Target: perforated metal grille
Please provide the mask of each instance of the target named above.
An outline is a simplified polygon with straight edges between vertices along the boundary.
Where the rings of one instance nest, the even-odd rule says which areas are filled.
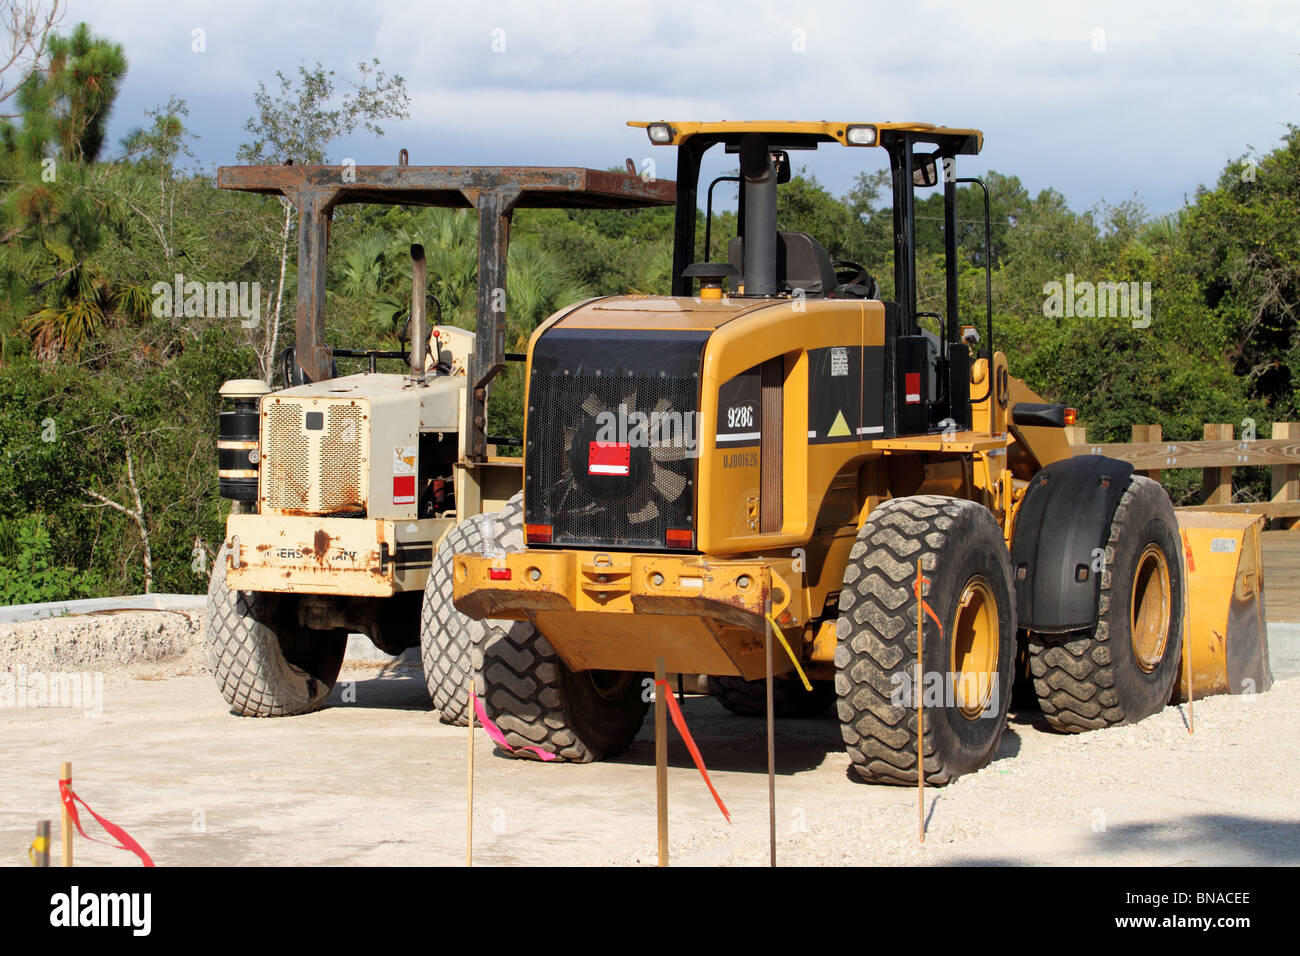
[[[358,405],[330,404],[327,411],[324,435],[321,447],[319,509],[326,513],[364,510],[365,506],[361,492],[362,424],[362,410]]]
[[[606,353],[598,333],[586,332],[586,338],[541,340],[535,353],[529,396],[528,447],[526,461],[527,522],[552,525],[552,544],[663,550],[667,529],[693,529],[695,464],[697,460],[699,363],[703,338],[667,343],[659,338],[650,349],[624,337]],[[612,441],[630,444],[628,475],[590,474],[589,459],[591,442]]]
[[[267,412],[261,467],[264,475],[266,504],[271,508],[279,510],[310,510],[309,494],[311,485],[311,445],[304,430],[304,410],[300,403],[277,402],[270,405]]]
[[[364,407],[350,402],[329,402],[293,400],[277,400],[267,405],[262,446],[262,469],[265,504],[268,509],[322,514],[364,511],[361,466],[366,441]],[[306,411],[324,412],[323,429],[309,431],[306,427]]]

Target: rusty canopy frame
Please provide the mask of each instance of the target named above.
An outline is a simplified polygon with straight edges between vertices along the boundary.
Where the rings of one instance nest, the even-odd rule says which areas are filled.
[[[521,208],[575,208],[626,209],[674,205],[675,183],[667,180],[646,180],[637,174],[572,167],[411,166],[404,164],[393,166],[227,166],[218,168],[217,184],[220,188],[283,196],[298,209],[298,287],[295,360],[310,381],[329,379],[332,355],[323,340],[327,248],[333,209],[345,203],[470,208],[477,210],[479,223],[476,346],[469,397],[467,447],[470,459],[483,460],[487,453],[485,404],[489,382],[504,368],[506,313],[499,305],[505,301],[507,255],[512,211]]]

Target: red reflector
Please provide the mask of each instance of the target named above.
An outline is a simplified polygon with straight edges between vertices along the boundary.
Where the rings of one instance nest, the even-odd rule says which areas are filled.
[[[393,484],[393,504],[411,504],[415,502],[416,480],[416,475],[395,475],[392,480]]]
[[[909,372],[905,374],[905,399],[908,404],[918,403],[922,400],[920,394],[921,388],[920,379],[921,377],[919,372]]]
[[[689,549],[693,547],[693,532],[688,529],[668,529],[666,532],[666,545],[671,548],[685,549]]]
[[[511,569],[507,568],[489,568],[489,579],[495,581],[507,581],[511,580],[512,574]]]
[[[539,524],[526,524],[525,529],[526,539],[527,543],[550,543],[552,540],[553,530],[551,525]]]
[[[630,475],[630,443],[589,442],[589,475],[624,476]]]

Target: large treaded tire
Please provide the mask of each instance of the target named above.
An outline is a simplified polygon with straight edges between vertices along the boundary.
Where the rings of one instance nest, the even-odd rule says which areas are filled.
[[[338,677],[346,650],[347,634],[342,632],[312,632],[285,621],[280,611],[280,596],[259,592],[232,591],[226,584],[227,548],[223,545],[217,556],[210,581],[205,617],[205,637],[210,663],[219,691],[235,713],[242,716],[271,717],[305,714],[322,707]]]
[[[458,611],[453,604],[453,559],[456,554],[481,553],[483,545],[483,528],[486,521],[495,546],[500,546],[506,530],[522,518],[522,492],[513,496],[501,512],[472,516],[458,523],[446,534],[436,551],[422,601],[420,636],[422,666],[428,692],[441,722],[457,726],[467,726],[469,707],[467,693],[471,673],[475,678],[475,691],[481,695],[483,688],[478,676],[481,668],[481,646],[491,630],[511,626],[509,621],[475,620]]]
[[[773,693],[775,716],[779,718],[815,718],[825,713],[836,703],[835,684],[831,681],[813,681],[813,691],[808,692],[797,679],[779,678],[774,680]],[[732,714],[747,717],[763,717],[766,713],[766,679],[747,681],[735,676],[709,676],[708,683],[710,693]]]
[[[649,695],[642,692],[644,675],[632,672],[571,671],[551,645],[529,622],[500,622],[485,633],[481,651],[481,673],[487,714],[501,730],[519,757],[535,756],[517,748],[534,747],[554,754],[561,761],[583,763],[612,757],[629,747],[641,728],[649,705]],[[502,531],[498,545],[507,552],[524,548],[521,507],[502,512]]]
[[[1092,631],[1057,636],[1029,633],[1030,670],[1042,712],[1053,729],[1065,732],[1080,732],[1139,721],[1163,709],[1170,701],[1182,651],[1184,595],[1182,555],[1176,515],[1164,487],[1145,476],[1135,475],[1121,498],[1111,521],[1098,597],[1098,623]],[[1139,665],[1133,650],[1131,616],[1132,591],[1139,558],[1152,543],[1163,551],[1170,578],[1170,609],[1163,655],[1149,673]]]
[[[987,700],[983,716],[965,717],[949,695],[925,708],[924,769],[926,783],[942,785],[986,765],[994,757],[1005,726],[1014,673],[1016,626],[1009,556],[996,521],[983,505],[948,497],[928,495],[887,500],[869,514],[851,551],[840,596],[836,656],[837,707],[847,751],[857,774],[869,782],[912,785],[917,782],[917,711],[910,693],[900,693],[899,687],[915,686],[917,601],[914,590],[918,557],[928,584],[922,592],[944,625],[943,634],[927,614],[923,622],[925,673],[949,673],[957,605],[973,581],[984,581],[997,616],[996,682],[987,681]]]

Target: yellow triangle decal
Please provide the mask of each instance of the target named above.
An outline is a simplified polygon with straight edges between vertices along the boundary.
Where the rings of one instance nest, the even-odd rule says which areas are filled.
[[[851,435],[851,433],[841,410],[837,415],[831,427],[827,433],[827,437],[838,437]]]

